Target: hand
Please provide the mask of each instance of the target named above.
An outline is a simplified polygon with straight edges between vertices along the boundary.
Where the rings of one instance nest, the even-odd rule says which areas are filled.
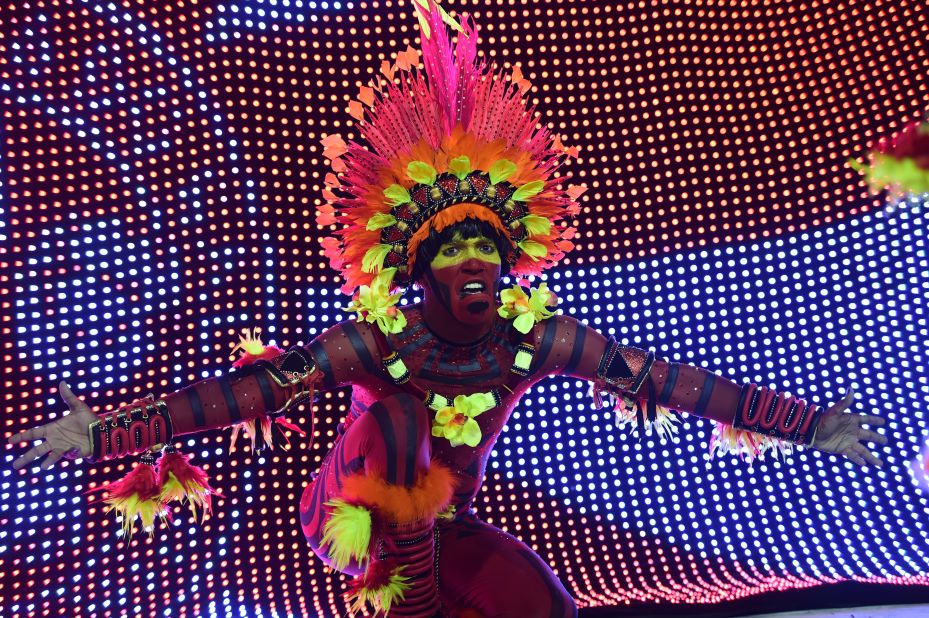
[[[885,424],[885,419],[877,416],[862,414],[854,414],[846,411],[855,399],[854,389],[850,389],[843,400],[828,408],[821,418],[814,440],[811,446],[816,449],[836,454],[843,455],[856,464],[864,466],[868,464],[880,467],[884,464],[864,443],[871,442],[883,445],[887,443],[887,437],[862,427],[865,423],[872,426],[881,426]]]
[[[65,382],[61,382],[59,386],[60,396],[69,408],[70,413],[58,420],[23,431],[10,437],[8,443],[16,443],[44,439],[42,443],[35,446],[14,461],[13,468],[18,470],[45,455],[49,455],[41,464],[41,469],[46,470],[50,468],[63,457],[71,459],[92,455],[92,446],[88,431],[88,426],[98,420],[90,408],[73,393]]]

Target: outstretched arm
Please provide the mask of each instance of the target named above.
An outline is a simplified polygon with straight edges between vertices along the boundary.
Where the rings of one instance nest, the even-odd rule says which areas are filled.
[[[568,316],[558,316],[544,322],[537,328],[536,345],[540,359],[540,375],[563,375],[591,381],[597,386],[615,393],[625,393],[644,400],[652,391],[657,404],[683,412],[694,414],[729,424],[733,423],[741,388],[731,381],[700,368],[656,359],[645,350],[616,345],[597,331]]]
[[[855,463],[881,465],[880,461],[864,443],[886,444],[886,438],[862,425],[882,426],[885,419],[870,415],[851,414],[847,411],[854,399],[853,393],[822,412],[802,401],[753,385],[740,386],[730,380],[698,367],[658,360],[644,350],[618,345],[592,329],[567,316],[558,316],[537,326],[536,347],[540,354],[539,375],[560,374],[592,381],[596,390],[601,389],[639,401],[644,409],[660,406],[704,417],[736,428],[781,438],[847,457]]]
[[[14,461],[14,469],[19,469],[45,456],[41,469],[48,469],[62,458],[92,457],[104,459],[139,453],[157,445],[169,443],[174,436],[228,426],[283,412],[314,390],[325,390],[369,379],[381,369],[371,359],[376,357],[376,347],[368,324],[347,322],[331,327],[306,346],[299,346],[277,357],[248,366],[220,377],[203,380],[159,399],[142,399],[116,411],[97,416],[62,382],[59,392],[71,411],[61,419],[10,436],[9,443],[42,440]]]
[[[854,400],[854,391],[850,390],[842,400],[834,404],[818,415],[805,403],[753,385],[742,387],[727,379],[700,368],[684,364],[656,361],[648,376],[658,394],[658,403],[672,409],[688,412],[729,425],[806,444],[823,451],[845,456],[856,464],[881,466],[882,462],[865,443],[887,444],[887,438],[863,425],[882,426],[886,420],[877,416],[847,412]],[[794,427],[792,431],[771,432],[773,423],[775,431],[785,425]],[[769,395],[770,407],[763,403],[765,395]],[[778,401],[784,402],[779,411]]]
[[[229,426],[258,417],[263,414],[279,414],[306,397],[301,397],[300,378],[306,376],[304,382],[310,381],[314,391],[324,391],[369,380],[381,368],[372,362],[376,346],[370,332],[370,325],[365,323],[344,322],[326,330],[307,345],[295,347],[276,358],[246,366],[225,376],[204,380],[165,397],[175,435],[179,435]]]

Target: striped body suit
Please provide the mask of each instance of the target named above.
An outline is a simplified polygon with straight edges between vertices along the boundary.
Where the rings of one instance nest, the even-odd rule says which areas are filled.
[[[307,486],[300,503],[300,524],[312,548],[325,562],[330,560],[320,542],[327,513],[324,503],[338,495],[345,477],[358,473],[377,475],[394,485],[411,486],[435,458],[455,474],[454,517],[439,524],[437,564],[417,576],[436,577],[441,603],[452,616],[576,616],[574,601],[550,568],[521,541],[479,520],[469,507],[481,486],[489,454],[520,396],[531,386],[550,374],[594,380],[608,343],[602,335],[569,317],[558,316],[535,325],[532,335],[536,351],[531,371],[510,394],[504,390],[500,405],[476,417],[483,437],[477,447],[452,446],[447,439],[431,436],[432,411],[402,387],[395,385],[383,368],[377,333],[369,324],[346,322],[326,331],[306,347],[323,376],[322,390],[352,385],[352,407],[317,475]],[[426,328],[418,306],[404,309],[409,324],[400,335],[391,336],[388,345],[402,357],[417,386],[449,396],[486,391],[508,382],[517,346],[523,338],[509,323],[499,318],[490,333],[476,344],[458,345],[441,341]],[[274,384],[260,373],[231,383],[222,378],[204,381],[166,398],[176,434],[227,425],[282,406],[286,398]],[[647,375],[662,405],[731,423],[739,395],[738,385],[698,368],[656,361]],[[345,572],[357,575],[360,566],[352,564]]]

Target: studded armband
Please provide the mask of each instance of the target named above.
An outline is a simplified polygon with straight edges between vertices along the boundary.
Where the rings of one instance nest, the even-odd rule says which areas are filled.
[[[811,443],[822,414],[823,410],[817,406],[762,386],[747,384],[742,387],[739,402],[733,424],[734,429],[745,430],[802,445]]]
[[[104,460],[142,453],[154,447],[170,443],[173,433],[170,419],[165,402],[150,395],[145,398],[139,399],[113,413],[102,416],[88,427],[93,448],[92,460]]]
[[[312,399],[317,382],[322,378],[311,355],[302,346],[294,346],[285,353],[270,360],[258,360],[245,368],[251,371],[262,370],[267,372],[277,385],[287,390],[289,398],[279,410],[271,412],[271,416],[278,416],[293,406],[304,401]]]
[[[675,436],[677,417],[669,410],[659,404],[653,381],[645,381],[655,361],[655,352],[621,345],[611,336],[598,366],[593,386],[593,396],[595,405],[600,408],[603,404],[601,393],[605,391],[614,397],[616,402],[615,409],[617,426],[635,422],[641,432],[654,427],[661,437]],[[644,385],[648,386],[645,393],[638,393]]]
[[[611,336],[597,370],[597,382],[619,392],[636,393],[644,382],[655,360],[654,352],[621,345]]]

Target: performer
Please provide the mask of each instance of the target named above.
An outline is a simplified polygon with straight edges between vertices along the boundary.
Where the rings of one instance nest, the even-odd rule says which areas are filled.
[[[672,435],[675,409],[719,422],[712,448],[752,457],[798,443],[842,455],[859,464],[881,465],[864,443],[887,441],[861,425],[883,425],[882,418],[848,413],[853,393],[826,410],[762,386],[737,384],[700,368],[656,359],[654,353],[621,345],[567,316],[554,314],[557,300],[544,283],[528,292],[520,284],[500,291],[502,275],[538,275],[572,249],[569,218],[576,214],[579,189],[555,174],[568,152],[521,101],[526,85],[517,72],[511,80],[476,57],[476,31],[466,16],[459,23],[432,3],[419,7],[424,72],[417,69],[418,55],[409,50],[382,69],[385,79],[363,90],[350,108],[368,147],[330,136],[323,141],[335,172],[327,177],[329,204],[321,208],[319,223],[343,226],[323,244],[334,267],[341,273],[358,319],[328,329],[309,344],[283,352],[246,335],[237,370],[156,399],[148,398],[98,418],[62,383],[61,394],[71,413],[55,422],[16,434],[10,441],[42,440],[13,464],[18,469],[45,455],[44,470],[63,457],[107,458],[144,453],[143,464],[110,489],[110,499],[130,528],[136,514],[149,526],[172,498],[183,497],[208,510],[211,489],[204,475],[171,446],[177,436],[231,425],[244,429],[255,442],[274,443],[286,411],[321,390],[352,385],[352,405],[333,445],[299,503],[301,526],[313,550],[328,564],[354,578],[349,586],[356,610],[366,603],[392,616],[576,616],[576,604],[547,565],[519,540],[479,520],[471,508],[493,446],[521,395],[544,376],[559,375],[591,380],[597,400],[604,392],[616,398],[620,420]],[[400,293],[414,283],[422,288],[423,303],[399,308]],[[446,27],[457,30],[456,45]]]

